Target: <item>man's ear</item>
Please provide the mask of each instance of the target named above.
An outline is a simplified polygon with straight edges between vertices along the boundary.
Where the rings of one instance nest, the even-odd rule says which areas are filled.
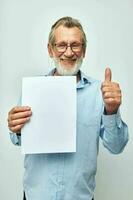
[[[49,56],[52,57],[53,57],[53,53],[52,48],[50,44],[47,45]]]

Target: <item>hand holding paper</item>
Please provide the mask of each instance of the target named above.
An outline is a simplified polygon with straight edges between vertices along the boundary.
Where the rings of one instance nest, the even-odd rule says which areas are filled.
[[[29,121],[30,119],[31,113],[32,115],[31,108],[27,106],[17,106],[12,109],[11,110],[8,114],[8,124],[10,131],[16,133],[16,134],[20,134],[21,132],[21,130],[25,123]]]

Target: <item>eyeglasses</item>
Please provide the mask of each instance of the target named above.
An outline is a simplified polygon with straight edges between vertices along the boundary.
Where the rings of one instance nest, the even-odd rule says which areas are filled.
[[[55,46],[56,50],[60,53],[64,53],[67,49],[69,47],[70,47],[72,51],[76,53],[81,52],[82,49],[84,44],[82,43],[75,43],[69,44],[63,43],[59,43],[57,44],[56,42]]]

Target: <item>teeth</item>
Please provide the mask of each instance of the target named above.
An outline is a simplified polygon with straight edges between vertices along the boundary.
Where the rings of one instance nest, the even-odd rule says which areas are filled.
[[[62,59],[60,60],[67,61],[75,61],[77,59],[70,59],[72,60],[66,59]]]

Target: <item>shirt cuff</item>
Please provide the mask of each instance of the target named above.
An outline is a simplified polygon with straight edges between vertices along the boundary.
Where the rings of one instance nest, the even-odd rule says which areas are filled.
[[[21,135],[17,135],[16,133],[10,132],[10,138],[13,144],[18,145],[20,146],[21,144]]]
[[[121,117],[119,109],[116,114],[108,115],[103,114],[102,117],[103,125],[107,127],[111,127],[116,126],[119,128],[121,128],[122,124]]]

